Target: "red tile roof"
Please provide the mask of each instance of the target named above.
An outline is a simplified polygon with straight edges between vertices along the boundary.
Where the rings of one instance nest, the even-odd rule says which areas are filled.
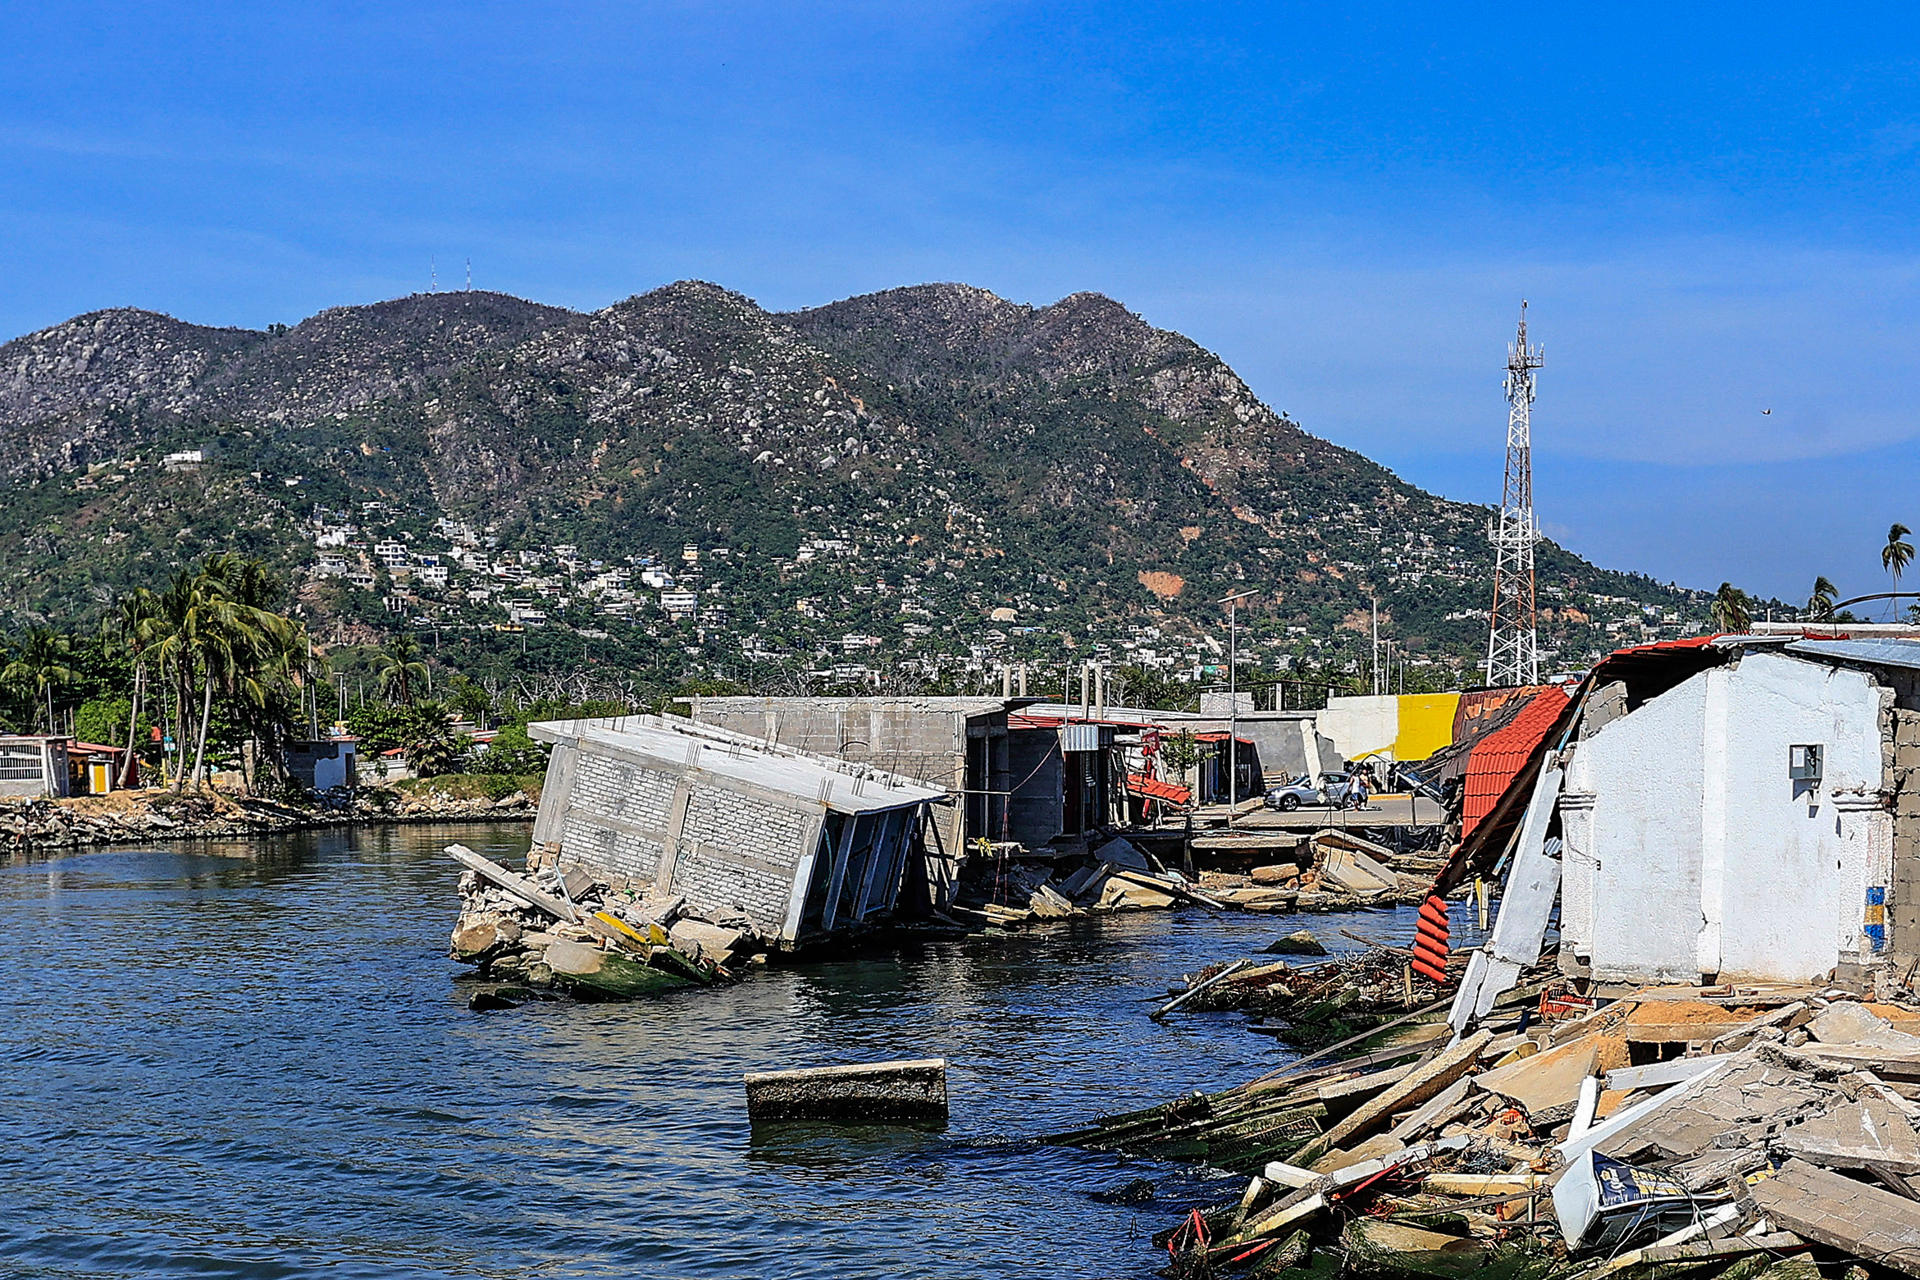
[[[1566,690],[1550,685],[1538,691],[1509,723],[1494,731],[1474,747],[1467,766],[1462,812],[1462,836],[1463,840],[1488,816],[1519,772],[1532,760],[1540,745],[1559,720],[1570,698]]]
[[[1159,780],[1144,775],[1128,774],[1127,787],[1130,792],[1148,798],[1181,805],[1187,804],[1191,799],[1191,788]]]

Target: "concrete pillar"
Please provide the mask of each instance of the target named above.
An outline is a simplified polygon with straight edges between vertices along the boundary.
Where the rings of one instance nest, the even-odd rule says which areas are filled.
[[[1590,954],[1593,922],[1593,824],[1596,795],[1591,792],[1567,790],[1560,797],[1560,814],[1563,845],[1561,857],[1561,964],[1563,969],[1577,963],[1583,967]]]

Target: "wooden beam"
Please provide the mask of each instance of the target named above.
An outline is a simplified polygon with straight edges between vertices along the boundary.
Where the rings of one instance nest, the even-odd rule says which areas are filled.
[[[545,893],[524,877],[510,871],[459,843],[446,847],[447,854],[467,868],[525,902],[563,921],[578,922],[581,915],[572,904]]]

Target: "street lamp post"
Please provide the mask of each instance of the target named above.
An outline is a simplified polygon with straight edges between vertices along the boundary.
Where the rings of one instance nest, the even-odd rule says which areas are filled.
[[[1229,761],[1227,826],[1231,830],[1235,821],[1238,800],[1237,791],[1238,780],[1237,765],[1237,602],[1258,593],[1257,590],[1248,590],[1227,597],[1218,602],[1228,607],[1230,632],[1229,661]]]

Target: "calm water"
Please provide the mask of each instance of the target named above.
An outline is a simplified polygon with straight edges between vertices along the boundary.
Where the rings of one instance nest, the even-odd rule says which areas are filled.
[[[1184,973],[1299,927],[1292,918],[1182,912],[1078,923],[1011,939],[975,939],[774,972],[730,989],[621,1006],[551,1004],[473,1015],[445,952],[458,868],[437,851],[454,838],[499,859],[524,853],[527,828],[410,828],[311,835],[248,844],[93,852],[0,864],[0,1276],[679,1277],[1147,1276],[1158,1263],[1145,1238],[1206,1184],[1190,1171],[1034,1145],[1033,1136],[1185,1090],[1233,1084],[1284,1061],[1281,1050],[1228,1015],[1150,1024],[1151,998]],[[948,1056],[953,1117],[946,1132],[813,1130],[754,1137],[746,1124],[741,1072],[905,1056]],[[1383,913],[1309,921],[1332,944],[1339,928],[1404,940],[1409,918]],[[1159,1184],[1158,1204],[1106,1206],[1089,1195],[1142,1175]]]

